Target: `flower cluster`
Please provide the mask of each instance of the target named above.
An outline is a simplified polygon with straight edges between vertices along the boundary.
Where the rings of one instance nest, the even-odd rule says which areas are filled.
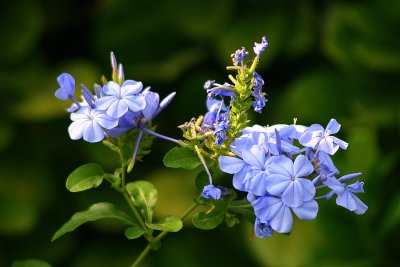
[[[278,125],[263,127],[257,125],[243,129],[241,136],[230,145],[231,151],[237,156],[219,156],[219,163],[222,171],[233,175],[233,186],[238,190],[248,192],[248,199],[252,204],[256,216],[255,229],[255,234],[259,237],[271,236],[274,231],[281,233],[289,233],[292,228],[293,218],[292,213],[302,220],[311,220],[317,217],[318,205],[316,200],[331,197],[337,194],[336,203],[358,214],[362,214],[367,210],[367,206],[353,193],[363,193],[363,182],[357,182],[346,186],[345,181],[358,177],[361,173],[349,174],[337,179],[339,172],[330,157],[340,148],[346,149],[348,144],[342,140],[332,135],[338,132],[341,126],[333,118],[325,129],[320,125],[314,124],[309,127],[298,125]],[[332,190],[326,194],[316,196],[316,191],[326,187]]]
[[[111,63],[113,71],[113,80],[107,82],[102,86],[95,84],[94,89],[95,95],[82,83],[82,100],[78,101],[74,96],[75,88],[75,80],[69,73],[63,73],[57,78],[60,88],[56,91],[55,96],[62,100],[73,100],[73,105],[68,109],[72,122],[68,129],[71,139],[76,140],[83,138],[85,141],[93,143],[103,140],[106,136],[116,138],[134,128],[142,128],[154,118],[162,110],[169,104],[175,95],[175,93],[171,93],[160,103],[158,94],[151,91],[149,87],[143,90],[143,83],[133,80],[125,80],[123,68],[121,64],[117,67],[117,63],[113,53],[111,53]]]

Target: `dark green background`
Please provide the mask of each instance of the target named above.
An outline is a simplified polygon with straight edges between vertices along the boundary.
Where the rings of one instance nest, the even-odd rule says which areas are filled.
[[[336,154],[334,160],[343,173],[362,172],[366,193],[359,196],[370,208],[364,216],[358,216],[336,205],[334,201],[321,201],[317,220],[307,222],[295,220],[292,234],[288,236],[276,234],[271,239],[251,240],[251,225],[245,222],[231,229],[223,227],[210,231],[196,230],[188,223],[181,232],[166,236],[159,252],[150,254],[142,266],[393,266],[398,264],[400,208],[399,174],[400,170],[399,128],[400,122],[399,92],[400,80],[400,1],[387,0],[365,1],[192,1],[30,1],[14,0],[2,5],[0,57],[0,266],[10,266],[12,261],[33,258],[45,260],[55,266],[129,266],[145,244],[143,240],[127,241],[120,226],[111,221],[88,224],[51,244],[51,236],[75,211],[87,209],[92,203],[103,201],[124,202],[106,183],[96,190],[76,194],[68,193],[64,186],[67,175],[82,163],[98,162],[111,172],[117,161],[102,145],[70,140],[67,131],[69,119],[64,109],[68,104],[53,98],[57,86],[56,77],[63,72],[70,72],[78,82],[91,87],[103,74],[110,76],[109,54],[112,50],[124,65],[127,78],[141,81],[164,96],[173,91],[178,92],[170,106],[155,119],[159,132],[179,139],[180,133],[176,126],[205,112],[203,82],[210,79],[227,82],[225,66],[231,64],[230,54],[243,45],[251,52],[253,43],[265,35],[271,44],[263,55],[258,71],[264,78],[269,101],[263,112],[252,117],[253,122],[261,124],[292,123],[293,118],[298,118],[298,124],[318,123],[325,126],[331,118],[336,118],[343,126],[338,136],[350,143],[349,148]],[[194,190],[194,173],[166,169],[162,165],[162,157],[173,145],[162,140],[156,140],[153,152],[134,172],[130,179],[149,179],[157,186],[160,196],[155,215],[179,215],[189,206]]]

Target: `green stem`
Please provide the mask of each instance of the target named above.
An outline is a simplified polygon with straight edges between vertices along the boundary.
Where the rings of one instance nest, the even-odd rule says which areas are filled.
[[[148,244],[138,257],[135,261],[131,266],[131,267],[135,267],[139,266],[140,262],[146,257],[149,252],[150,252],[151,248],[150,244]]]
[[[150,244],[148,244],[141,253],[135,261],[131,266],[131,267],[135,267],[139,266],[140,262],[144,259],[151,250],[151,248]],[[195,203],[180,216],[180,219],[183,220],[193,211],[200,205],[196,203]],[[168,231],[163,231],[154,239],[155,243],[159,241],[169,233]]]

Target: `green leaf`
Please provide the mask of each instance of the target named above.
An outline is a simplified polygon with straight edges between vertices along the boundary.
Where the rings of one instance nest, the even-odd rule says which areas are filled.
[[[224,219],[225,215],[222,211],[215,210],[208,213],[204,212],[201,212],[194,215],[192,219],[192,222],[194,226],[200,229],[207,230],[213,229],[222,223]]]
[[[198,192],[202,192],[204,187],[209,184],[210,184],[209,177],[205,171],[201,171],[196,177],[195,182],[196,190],[197,188]]]
[[[191,170],[195,168],[201,164],[201,162],[196,153],[189,149],[184,147],[176,147],[172,149],[164,156],[163,162],[166,167],[175,168],[182,168],[186,169]]]
[[[152,229],[156,230],[172,232],[177,232],[182,229],[183,225],[182,221],[178,218],[173,216],[166,216],[158,222],[156,223],[146,223],[147,226]]]
[[[12,265],[12,267],[50,267],[52,266],[48,263],[44,261],[40,260],[33,259],[29,259],[27,260],[19,261],[15,261]]]
[[[158,198],[158,192],[156,188],[155,188],[153,184],[147,181],[137,181],[126,184],[126,187],[129,194],[134,202],[135,206],[139,207],[144,217],[146,223],[152,223],[152,218],[154,209]]]
[[[130,239],[134,239],[138,238],[143,235],[146,231],[140,227],[135,225],[135,226],[130,227],[126,229],[124,233],[127,238]]]
[[[71,192],[78,192],[97,187],[101,184],[103,180],[104,172],[103,168],[99,165],[95,163],[90,163],[83,165],[78,168],[69,175],[67,179],[66,184],[67,189]]]
[[[227,226],[231,228],[232,227],[236,225],[237,223],[238,225],[240,221],[239,220],[236,216],[231,214],[227,214],[226,219],[225,217],[225,222]]]
[[[136,225],[133,219],[125,213],[110,203],[102,202],[104,203],[98,203],[91,206],[88,210],[75,213],[70,220],[65,223],[54,235],[52,238],[52,242],[65,234],[73,231],[78,227],[83,224],[91,221],[95,221],[101,219],[118,219],[121,223],[131,225]]]

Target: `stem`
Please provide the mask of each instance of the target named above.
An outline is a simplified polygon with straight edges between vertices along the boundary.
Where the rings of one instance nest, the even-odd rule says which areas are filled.
[[[202,155],[201,156],[201,151],[199,149],[197,145],[195,145],[195,149],[197,154],[205,169],[205,170],[209,177],[210,184],[212,184],[212,177],[210,172]]]
[[[124,185],[121,191],[126,200],[131,208],[136,218],[143,229],[147,231],[148,228],[147,227],[143,221],[140,215],[129,194],[127,190],[126,189],[125,185]]]
[[[143,131],[144,131],[159,138],[169,141],[180,144],[182,142],[176,139],[172,138],[162,135],[150,130],[150,129],[143,127]]]
[[[144,259],[151,250],[151,248],[150,244],[148,244],[141,253],[135,261],[131,266],[131,267],[135,267],[139,266],[140,262]],[[200,205],[196,203],[195,203],[179,217],[181,218],[179,219],[183,220],[194,210]],[[154,239],[157,243],[159,241],[169,233],[168,231],[163,231]]]
[[[131,267],[135,267],[139,266],[140,263],[146,256],[150,251],[151,250],[151,246],[148,244],[138,257],[135,261],[131,266]]]

